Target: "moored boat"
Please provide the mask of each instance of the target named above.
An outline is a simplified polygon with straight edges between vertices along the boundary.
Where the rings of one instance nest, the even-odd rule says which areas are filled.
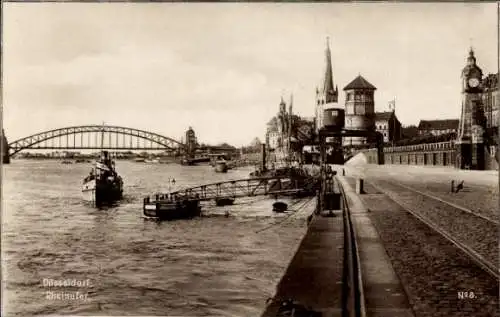
[[[228,166],[226,161],[224,160],[220,160],[215,162],[215,171],[219,173],[226,173],[228,169]]]
[[[222,206],[233,205],[235,199],[233,198],[218,198],[216,199],[215,200],[216,206]]]
[[[181,161],[181,165],[191,166],[194,165],[194,161],[186,158],[183,158]]]
[[[198,199],[190,199],[186,197],[182,198],[172,197],[163,199],[159,198],[153,201],[148,197],[144,199],[143,208],[143,212],[146,217],[150,217],[157,218],[161,220],[165,220],[188,219],[201,215],[201,209]]]
[[[83,181],[82,192],[85,200],[90,202],[96,206],[101,206],[102,204],[115,202],[123,197],[123,183],[122,179],[115,170],[115,164],[113,160],[111,160],[107,151],[103,151],[100,160],[96,161],[89,174]]]
[[[283,202],[278,201],[274,203],[273,204],[273,211],[277,213],[282,213],[286,211],[288,207],[288,205],[287,204]]]

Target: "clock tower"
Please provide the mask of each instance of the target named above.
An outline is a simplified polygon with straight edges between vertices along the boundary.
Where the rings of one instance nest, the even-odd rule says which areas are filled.
[[[485,118],[482,100],[483,87],[482,82],[483,72],[477,65],[473,50],[471,49],[467,59],[467,63],[462,72],[462,105],[461,114],[456,143],[457,149],[457,154],[456,167],[463,169],[468,169],[481,170],[485,168],[485,156],[483,139]]]

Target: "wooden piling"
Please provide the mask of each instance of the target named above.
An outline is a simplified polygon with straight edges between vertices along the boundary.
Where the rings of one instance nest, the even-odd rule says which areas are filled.
[[[359,194],[363,194],[364,192],[364,180],[360,178],[356,179],[356,193]]]

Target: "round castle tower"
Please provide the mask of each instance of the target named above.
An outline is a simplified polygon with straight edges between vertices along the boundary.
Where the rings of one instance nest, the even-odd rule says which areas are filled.
[[[374,130],[374,93],[376,88],[360,75],[359,75],[343,89],[346,93],[345,110],[345,128],[349,130]],[[365,137],[345,137],[343,141],[343,146],[354,146],[366,144],[369,140]]]

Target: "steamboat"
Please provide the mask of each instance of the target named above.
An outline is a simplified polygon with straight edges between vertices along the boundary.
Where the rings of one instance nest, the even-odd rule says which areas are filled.
[[[123,183],[122,179],[115,170],[115,162],[110,157],[108,151],[102,151],[101,158],[97,161],[96,161],[89,174],[83,181],[82,192],[85,200],[96,206],[100,206],[107,203],[111,203],[121,199],[123,194]]]

